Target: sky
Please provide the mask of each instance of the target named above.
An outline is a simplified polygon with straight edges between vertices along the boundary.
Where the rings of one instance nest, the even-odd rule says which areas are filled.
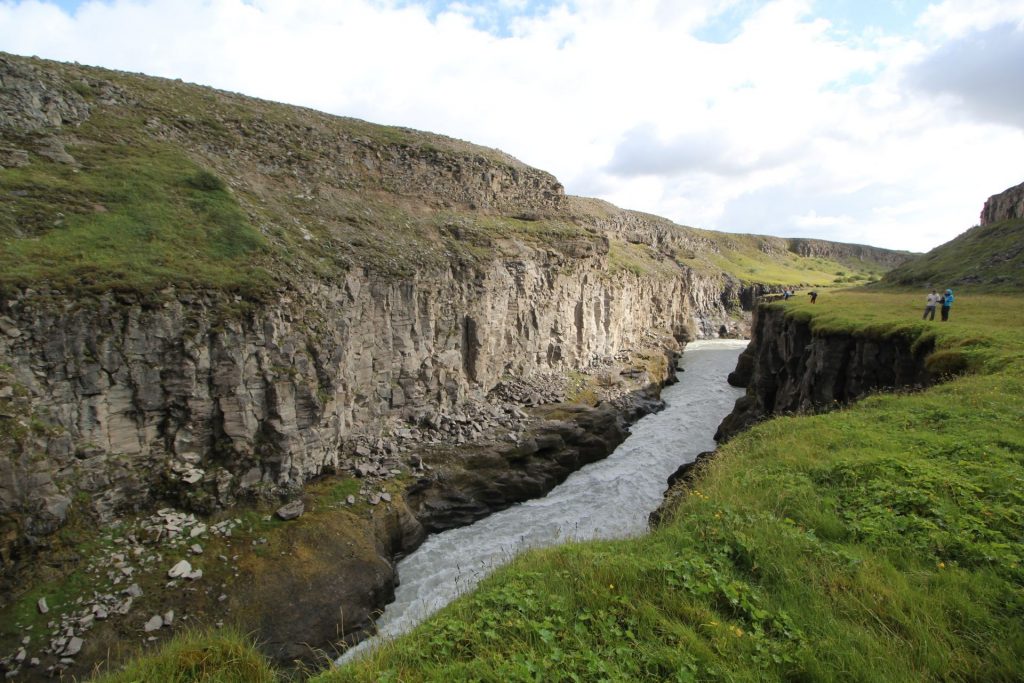
[[[621,207],[659,214],[681,224],[726,231],[821,238],[923,252],[976,225],[985,198],[1024,181],[1024,0],[461,0],[0,0],[0,51],[169,77],[374,122],[428,130],[502,150],[559,178],[568,193],[603,198]]]

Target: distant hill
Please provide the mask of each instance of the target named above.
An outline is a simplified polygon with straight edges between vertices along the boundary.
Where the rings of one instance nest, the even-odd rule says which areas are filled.
[[[939,247],[892,270],[882,278],[882,285],[909,286],[968,286],[996,291],[1024,290],[1024,183],[988,198],[982,211],[980,224]]]

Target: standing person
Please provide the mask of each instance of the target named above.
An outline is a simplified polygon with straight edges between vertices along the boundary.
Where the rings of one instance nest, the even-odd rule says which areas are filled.
[[[954,300],[954,296],[951,289],[946,289],[941,302],[941,321],[948,321],[949,312]]]
[[[927,295],[926,304],[924,311],[923,319],[928,320],[934,320],[936,305],[944,298],[938,295],[937,291],[933,289],[931,293]]]
[[[816,291],[812,291],[808,293],[810,297],[810,301],[813,305],[816,301],[818,294]]]

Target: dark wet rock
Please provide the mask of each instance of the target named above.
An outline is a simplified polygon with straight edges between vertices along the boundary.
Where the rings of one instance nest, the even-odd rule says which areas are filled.
[[[700,475],[701,470],[711,458],[715,456],[716,451],[705,451],[698,454],[693,461],[682,464],[667,480],[667,489],[662,502],[655,510],[650,513],[647,524],[652,528],[659,526],[677,506],[678,502],[693,485]]]
[[[581,405],[561,404],[537,411],[540,420],[521,441],[487,447],[440,467],[430,476],[420,478],[405,491],[410,505],[419,520],[430,533],[466,525],[491,513],[545,494],[582,466],[607,456],[628,434],[627,426],[638,418],[663,406],[654,393],[638,392],[629,410],[624,411],[609,403],[595,408]]]
[[[715,436],[717,441],[724,441],[765,417],[777,414],[823,411],[845,404],[876,390],[927,386],[935,379],[924,364],[934,345],[930,340],[916,345],[901,335],[882,339],[867,333],[846,335],[813,333],[808,321],[787,316],[785,310],[763,307],[755,311],[753,332],[750,347],[741,355],[730,382],[747,388],[746,395],[737,400],[732,412],[721,423]]]

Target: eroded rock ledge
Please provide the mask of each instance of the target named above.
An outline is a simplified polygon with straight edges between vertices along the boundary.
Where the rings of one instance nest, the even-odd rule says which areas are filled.
[[[853,401],[873,391],[924,387],[936,379],[925,361],[934,348],[931,340],[919,343],[902,336],[877,337],[866,333],[844,334],[817,334],[812,331],[810,320],[788,314],[784,309],[762,304],[754,312],[750,344],[739,357],[736,368],[728,377],[730,385],[747,388],[746,395],[737,400],[733,410],[720,424],[714,439],[722,443],[756,423],[773,415],[827,411]],[[670,476],[663,502],[648,518],[652,528],[666,520],[700,476],[704,465],[715,456],[716,450],[700,453],[694,461],[682,465]]]
[[[903,336],[880,337],[866,333],[846,334],[817,334],[812,331],[810,321],[787,314],[784,309],[763,305],[755,311],[750,345],[740,356],[736,369],[729,377],[730,384],[748,389],[746,395],[738,399],[732,413],[723,420],[716,434],[716,440],[722,442],[762,419],[777,414],[821,411],[850,402],[872,391],[925,386],[934,380],[924,361],[933,349],[933,342],[927,341],[917,343]]]

